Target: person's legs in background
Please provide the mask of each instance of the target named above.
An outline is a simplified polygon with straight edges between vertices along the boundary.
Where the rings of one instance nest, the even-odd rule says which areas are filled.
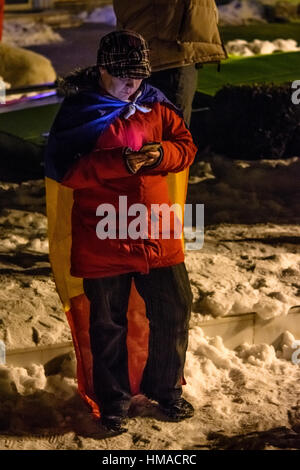
[[[196,92],[198,71],[194,63],[191,65],[167,69],[161,71],[153,72],[147,81],[152,85],[161,90],[171,102],[177,106],[183,113],[185,121],[189,127],[190,124],[193,98]]]

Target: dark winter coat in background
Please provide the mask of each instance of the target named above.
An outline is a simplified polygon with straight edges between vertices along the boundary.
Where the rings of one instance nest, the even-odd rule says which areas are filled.
[[[150,54],[152,70],[156,71],[188,65],[195,63],[202,63],[219,62],[228,56],[221,40],[218,28],[218,11],[214,0],[140,0],[136,1],[128,0],[114,0],[113,3],[118,22],[117,23],[118,29],[127,29],[137,31],[147,40],[150,47]]]

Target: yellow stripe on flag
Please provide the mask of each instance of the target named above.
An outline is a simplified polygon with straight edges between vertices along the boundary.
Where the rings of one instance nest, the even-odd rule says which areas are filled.
[[[73,202],[73,190],[64,186],[52,179],[45,177],[46,191],[46,201],[48,222],[49,256],[52,269],[54,276],[57,289],[65,311],[70,310],[70,298],[77,296],[83,293],[83,280],[79,278],[71,276],[70,271],[70,258],[72,238],[71,227],[71,217]]]

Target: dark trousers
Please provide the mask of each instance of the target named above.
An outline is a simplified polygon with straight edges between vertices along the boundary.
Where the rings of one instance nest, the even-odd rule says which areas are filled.
[[[127,320],[126,316],[131,285],[132,276],[139,293],[144,300],[150,329],[148,358],[144,371],[141,384],[141,392],[147,396],[162,403],[180,397],[182,392],[182,379],[188,341],[188,328],[191,311],[192,297],[188,276],[184,262],[173,266],[149,270],[149,274],[129,273],[116,276],[93,279],[84,279],[84,291],[90,301],[90,337],[93,360],[93,374],[94,390],[101,410],[104,415],[126,415],[131,397],[128,373],[128,356],[126,343],[127,329]]]
[[[170,101],[176,105],[183,113],[184,119],[188,126],[190,125],[193,98],[196,92],[198,71],[194,64],[186,66],[173,68],[152,73],[150,78],[148,79],[149,83],[162,91]]]

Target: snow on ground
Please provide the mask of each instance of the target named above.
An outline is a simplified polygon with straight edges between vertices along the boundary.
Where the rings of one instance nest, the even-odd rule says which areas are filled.
[[[225,46],[227,51],[229,55],[246,56],[252,56],[262,54],[271,54],[275,52],[288,52],[299,51],[300,49],[296,40],[292,39],[278,39],[271,41],[265,41],[257,39],[250,42],[242,39],[235,39],[237,40],[228,41]]]
[[[186,257],[186,263],[190,278],[194,299],[193,311],[202,315],[216,317],[247,313],[255,311],[258,316],[266,320],[281,315],[286,315],[291,307],[299,304],[299,292],[300,258],[295,247],[292,243],[288,249],[289,239],[300,237],[300,228],[292,225],[258,224],[254,226],[240,225],[233,226],[222,224],[216,227],[208,227],[205,233],[204,248],[198,252],[188,251]],[[281,243],[280,238],[288,240],[284,247]]]
[[[183,394],[195,405],[196,412],[193,418],[179,424],[165,422],[156,405],[140,395],[133,398],[127,433],[108,439],[91,417],[88,410],[76,393],[74,353],[58,358],[54,365],[31,364],[26,368],[0,365],[0,449],[180,449],[249,448],[253,449],[300,448],[300,366],[291,360],[295,350],[293,342],[298,339],[286,331],[277,347],[265,344],[243,344],[234,351],[225,347],[220,337],[206,337],[201,328],[202,321],[214,317],[256,310],[259,316],[265,319],[287,314],[290,307],[299,304],[300,289],[299,276],[300,264],[299,247],[300,228],[296,216],[296,184],[299,158],[255,162],[229,161],[220,156],[211,156],[210,160],[194,166],[190,180],[189,192],[193,200],[204,204],[214,223],[206,224],[204,245],[201,250],[186,252],[186,263],[194,296],[193,312],[190,327],[190,336],[185,373],[187,383]],[[43,181],[20,183],[1,183],[0,246],[0,337],[9,349],[59,343],[70,340],[70,332],[55,289],[47,256],[48,251]],[[256,224],[254,216],[258,211],[262,219]],[[250,223],[240,221],[246,216]],[[290,212],[286,213],[288,200]]]
[[[0,366],[0,449],[124,449],[152,449],[161,450],[242,448],[266,449],[277,448],[300,449],[300,413],[299,388],[300,368],[289,359],[277,358],[274,348],[265,344],[253,345],[244,344],[234,352],[225,348],[220,337],[210,338],[204,336],[200,327],[191,326],[185,373],[187,384],[184,388],[184,394],[195,406],[195,417],[178,424],[165,422],[155,403],[140,395],[132,399],[127,433],[108,439],[91,417],[76,392],[74,357],[66,355],[59,369],[47,374],[41,365],[32,364],[26,368]],[[257,433],[249,437],[246,445],[248,433]]]
[[[238,25],[247,24],[253,22],[265,22],[263,15],[263,8],[261,4],[255,1],[251,0],[234,0],[227,4],[218,6],[219,16],[219,25]]]
[[[89,13],[86,11],[84,11],[78,14],[79,19],[83,21],[83,22],[92,23],[100,23],[109,25],[114,26],[116,26],[116,22],[117,22],[113,7],[112,5],[106,5],[108,6],[100,7],[96,8],[96,9]]]
[[[8,350],[22,347],[38,345],[46,345],[70,340],[71,338],[56,290],[53,281],[50,277],[50,269],[48,257],[47,222],[45,215],[40,213],[13,209],[5,209],[1,211],[0,220],[1,229],[0,236],[1,249],[0,254],[0,337],[5,343]]]
[[[3,42],[15,46],[23,47],[60,42],[64,41],[59,33],[53,31],[53,30],[49,25],[33,21],[30,17],[29,19],[8,20],[3,23],[3,34],[2,38]]]
[[[11,84],[3,80],[3,77],[0,76],[0,88],[1,86],[0,91],[2,88],[4,82],[4,86],[6,90],[7,89],[11,88]]]

